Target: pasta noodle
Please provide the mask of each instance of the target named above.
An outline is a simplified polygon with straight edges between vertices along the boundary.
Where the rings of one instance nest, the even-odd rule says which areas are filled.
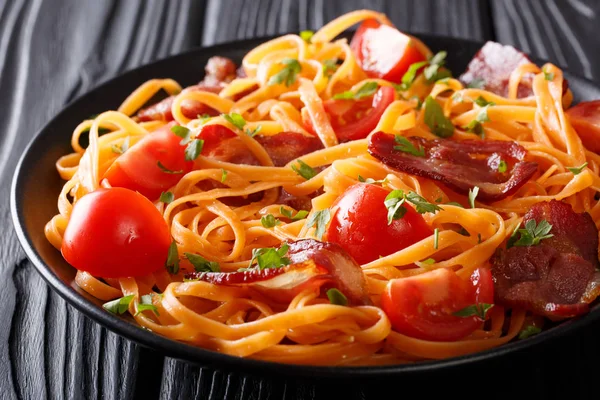
[[[128,144],[129,148],[168,122],[158,120],[141,122],[135,115],[151,98],[163,90],[174,97],[170,110],[175,121],[196,133],[209,125],[222,125],[234,132],[261,165],[244,165],[199,155],[193,171],[184,175],[169,191],[175,196],[171,203],[154,202],[168,225],[179,255],[193,253],[220,264],[221,271],[231,272],[248,266],[254,249],[276,247],[286,240],[318,237],[309,221],[317,211],[333,208],[337,199],[362,176],[384,181],[384,188],[415,192],[431,203],[444,203],[442,211],[422,214],[426,224],[440,233],[361,266],[373,304],[348,307],[332,304],[316,289],[301,290],[287,305],[272,301],[268,297],[237,287],[183,279],[194,268],[183,259],[179,273],[171,274],[163,269],[141,278],[104,279],[79,270],[74,281],[83,290],[103,301],[134,295],[127,309],[139,325],[165,337],[232,355],[286,363],[334,365],[394,364],[459,356],[499,346],[514,339],[532,317],[525,309],[495,306],[478,329],[463,339],[452,341],[432,341],[415,338],[395,331],[387,315],[379,306],[388,281],[415,276],[437,269],[450,269],[466,280],[480,267],[489,268],[492,254],[509,238],[533,204],[554,199],[571,204],[576,212],[589,212],[598,228],[600,224],[600,204],[595,194],[600,188],[600,156],[586,149],[564,113],[572,97],[563,95],[563,72],[554,65],[522,65],[511,74],[507,98],[482,89],[465,87],[457,78],[430,84],[420,74],[411,86],[386,107],[373,132],[437,139],[426,123],[424,113],[413,97],[432,96],[456,128],[453,140],[474,139],[465,128],[484,108],[473,101],[480,97],[496,105],[487,108],[484,140],[516,141],[528,151],[526,160],[538,162],[539,171],[514,194],[496,202],[477,202],[474,209],[444,204],[452,201],[468,205],[468,198],[435,181],[395,170],[367,153],[368,138],[340,143],[323,103],[344,90],[355,93],[368,82],[390,87],[388,80],[369,78],[358,63],[347,40],[335,38],[351,26],[370,18],[392,25],[384,15],[370,11],[355,11],[332,21],[315,33],[310,43],[293,34],[268,41],[247,53],[242,63],[246,76],[234,79],[218,93],[184,90],[172,79],[155,79],[142,84],[114,111],[106,111],[76,127],[72,136],[73,153],[60,157],[55,167],[66,182],[58,199],[58,214],[46,225],[46,237],[59,250],[74,204],[89,193],[108,184],[101,178],[120,155],[111,149]],[[244,132],[261,128],[260,135],[271,136],[285,130],[311,136],[302,119],[310,120],[323,148],[305,155],[301,159],[318,173],[306,180],[291,168],[295,161],[279,168],[259,142]],[[294,196],[312,196],[312,209],[307,217],[268,228],[260,223],[266,214],[285,221],[277,196],[281,189]],[[187,117],[182,108],[189,101],[204,104],[220,114],[238,113],[248,122],[243,130],[222,116],[207,119]],[[296,59],[301,67],[296,82],[289,86],[268,84],[286,59]],[[526,75],[533,75],[533,96],[517,99],[517,88]],[[138,312],[142,295],[151,294],[156,312]],[[263,198],[237,206],[228,205],[226,198],[250,198],[261,193]],[[326,76],[327,59],[340,60],[333,74]],[[227,177],[222,186],[204,190],[203,182],[220,182],[225,172]],[[575,176],[568,168],[587,162],[589,167]],[[90,144],[84,149],[78,141],[87,133]],[[432,53],[418,40],[419,49],[428,57]],[[457,225],[469,235],[456,232]]]

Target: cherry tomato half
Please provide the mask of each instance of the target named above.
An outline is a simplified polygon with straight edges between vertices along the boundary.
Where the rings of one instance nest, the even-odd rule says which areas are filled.
[[[359,183],[348,188],[333,205],[338,207],[328,229],[328,241],[339,244],[360,264],[366,264],[382,256],[386,256],[403,249],[431,235],[433,232],[421,216],[410,205],[406,205],[407,212],[401,219],[395,220],[388,226],[387,215],[388,211],[384,204],[385,198],[390,191],[373,184]]]
[[[128,189],[114,187],[108,189],[102,188],[86,195],[75,203],[64,236],[61,251],[66,261],[79,270],[88,272],[96,277],[115,278],[146,275],[164,267],[171,241],[169,229],[161,214],[149,200],[140,194]]]
[[[492,304],[494,297],[493,281],[491,273],[488,269],[482,268],[477,269],[468,281],[462,279],[452,270],[443,268],[408,278],[396,279],[389,281],[381,298],[381,307],[390,319],[394,330],[402,334],[420,339],[436,341],[454,341],[462,339],[480,327],[483,322],[477,315],[463,317],[452,315],[456,312],[472,305]]]
[[[600,153],[600,100],[594,100],[596,101],[582,102],[566,111],[567,114],[571,123],[587,149],[596,153]]]
[[[425,55],[420,52],[416,43],[411,37],[388,25],[383,25],[373,18],[362,23],[351,41],[351,47],[360,66],[369,77],[382,78],[392,82],[399,83],[411,64],[426,60]]]
[[[344,142],[366,138],[376,127],[381,117],[387,108],[395,99],[395,90],[391,87],[381,87],[373,97],[372,101],[364,100],[338,100],[332,99],[325,101],[323,105],[329,117],[333,129],[339,141]],[[314,134],[315,132],[308,114],[303,113],[303,122],[307,129]]]
[[[157,199],[161,193],[176,184],[184,174],[192,170],[194,164],[185,160],[185,146],[180,143],[182,139],[171,131],[171,127],[176,124],[170,123],[146,136],[123,154],[119,156],[106,172],[103,178],[107,179],[112,187],[122,187],[137,191],[152,200]],[[158,162],[167,169],[172,172],[167,172],[159,167]]]

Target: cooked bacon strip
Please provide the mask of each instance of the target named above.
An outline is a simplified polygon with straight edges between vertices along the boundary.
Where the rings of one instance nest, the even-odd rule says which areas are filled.
[[[335,287],[345,294],[351,304],[358,305],[371,304],[367,289],[365,278],[359,265],[337,244],[320,242],[312,239],[304,239],[288,243],[289,247],[287,255],[292,264],[285,267],[261,270],[252,268],[246,271],[223,273],[194,272],[186,275],[186,279],[196,279],[210,282],[217,285],[240,286],[247,286],[279,301],[289,301],[302,290],[309,287]]]
[[[560,319],[585,313],[589,308],[588,304],[600,294],[600,275],[594,271],[598,264],[598,231],[589,213],[575,213],[569,204],[553,200],[549,202],[535,204],[529,212],[524,215],[523,224],[530,220],[534,220],[538,223],[544,219],[551,224],[553,237],[543,240],[538,246],[514,247],[498,250],[492,261],[492,271],[495,282],[496,296],[500,304],[521,307],[553,319]]]
[[[582,102],[571,108],[566,112],[573,127],[587,149],[596,153],[600,153],[600,100],[593,100],[595,101]]]
[[[466,71],[458,79],[466,85],[478,80],[483,80],[483,89],[504,97],[508,97],[508,85],[511,74],[518,66],[532,62],[527,55],[511,46],[501,44],[496,42],[488,41],[484,45],[476,54],[469,64]],[[517,92],[517,98],[525,98],[533,95],[532,82],[534,74],[530,73],[524,75],[519,85]],[[568,83],[566,79],[563,82],[563,94],[567,92],[568,88]]]
[[[409,139],[415,146],[422,146],[426,156],[419,157],[393,148],[398,145],[393,136],[380,131],[370,137],[368,148],[369,153],[387,165],[403,172],[439,181],[461,193],[466,193],[475,186],[480,187],[478,200],[493,201],[502,199],[518,190],[537,170],[537,163],[522,161],[527,151],[515,142],[484,140],[468,140],[459,142],[448,140],[427,140],[416,136]],[[497,172],[498,155],[507,163],[508,168],[506,173]]]

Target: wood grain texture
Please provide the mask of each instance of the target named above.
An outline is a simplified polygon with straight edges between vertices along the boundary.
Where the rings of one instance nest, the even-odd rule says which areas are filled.
[[[598,62],[596,28],[600,5],[592,0],[547,1],[533,0],[522,1],[436,0],[209,0],[203,1],[131,0],[0,0],[0,209],[0,222],[9,227],[8,195],[12,173],[23,148],[35,132],[72,99],[125,70],[196,46],[317,28],[337,16],[354,9],[369,8],[385,12],[400,29],[481,40],[497,38],[599,80],[599,71],[591,67]],[[348,399],[389,398],[390,382],[309,382],[230,374],[180,362],[118,337],[83,316],[50,290],[24,256],[12,231],[0,235],[0,314],[4,322],[0,327],[0,399],[107,399],[152,398],[175,399],[295,399],[340,398]],[[470,370],[468,386],[476,394],[487,393],[490,374],[502,376],[503,380],[524,385],[517,393],[544,398],[556,394],[573,398],[591,398],[595,396],[582,360],[592,360],[600,356],[598,341],[600,322],[585,332],[558,340],[534,352],[503,359]],[[441,380],[465,384],[465,377],[448,372],[445,376],[412,377],[390,383],[396,387],[425,387],[427,395],[447,395],[447,386],[430,384]],[[489,395],[498,398],[514,397],[518,389],[504,384]],[[569,382],[547,388],[545,384],[553,382]]]

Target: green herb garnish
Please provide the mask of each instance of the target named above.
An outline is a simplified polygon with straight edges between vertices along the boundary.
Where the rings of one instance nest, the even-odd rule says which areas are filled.
[[[275,226],[280,224],[281,222],[271,214],[267,214],[267,215],[261,217],[261,223],[263,227],[267,228],[271,228]]]
[[[164,203],[167,204],[171,203],[174,199],[174,195],[172,192],[166,191],[168,192],[162,192],[160,196],[159,201]]]
[[[304,210],[300,210],[295,214],[297,215],[293,215],[293,211],[285,208],[284,206],[280,206],[280,213],[287,218],[293,221],[297,221],[303,219],[308,215],[308,211]]]
[[[317,174],[316,170],[311,167],[300,159],[297,159],[298,166],[294,165],[290,166],[297,174],[301,176],[307,180],[309,180],[316,176]]]
[[[130,304],[134,297],[133,293],[132,295],[125,296],[108,302],[103,304],[103,308],[108,311],[114,314],[121,314],[125,313],[128,309]]]
[[[351,99],[356,100],[373,95],[377,91],[378,85],[376,82],[367,82],[359,88],[356,92],[348,91],[343,92],[337,94],[333,96],[333,99]]]
[[[246,121],[245,120],[240,114],[236,113],[232,113],[228,114],[221,114],[222,117],[237,128],[241,130],[243,130],[244,126],[246,125]]]
[[[484,321],[486,317],[487,312],[494,306],[494,304],[482,303],[470,305],[452,314],[456,316],[464,318],[474,316],[478,317],[480,320]]]
[[[269,86],[277,84],[284,84],[288,87],[295,83],[297,78],[297,74],[301,72],[302,68],[300,63],[295,59],[287,58],[279,62],[284,65],[283,69],[276,74],[272,76],[267,83]]]
[[[326,294],[331,304],[343,306],[347,306],[348,305],[348,301],[346,297],[341,291],[336,288],[332,288],[328,290],[327,290]]]
[[[588,165],[588,162],[585,162],[585,163],[578,167],[567,167],[567,169],[575,175],[577,175],[581,173]]]
[[[320,241],[325,233],[325,230],[331,218],[330,211],[329,209],[326,209],[314,212],[307,221],[307,227],[310,228],[315,226],[315,235]]]
[[[401,151],[419,157],[425,157],[425,152],[423,147],[419,144],[416,146],[408,139],[396,133],[395,138],[395,142],[398,144],[394,146],[394,150]]]
[[[176,241],[173,240],[169,248],[168,253],[167,261],[165,262],[165,266],[167,270],[170,274],[177,274],[179,271],[179,258],[177,245]]]
[[[220,272],[220,266],[218,262],[210,261],[201,256],[197,254],[189,253],[184,253],[184,255],[189,262],[194,266],[195,271],[200,272]]]
[[[290,264],[289,258],[285,257],[288,251],[289,247],[285,242],[279,249],[269,248],[257,248],[252,251],[252,258],[250,261],[248,268],[251,268],[255,261],[259,269],[275,268],[279,268]]]
[[[425,111],[424,120],[427,125],[435,135],[444,138],[452,136],[454,129],[452,122],[444,116],[442,108],[437,102],[437,101],[430,96],[428,96],[425,101]]]
[[[545,219],[541,220],[538,225],[535,220],[531,219],[525,223],[525,228],[521,229],[517,227],[507,242],[507,248],[514,246],[521,246],[521,247],[538,245],[543,240],[553,237],[555,235],[548,233],[552,230],[552,225],[548,223]]]

